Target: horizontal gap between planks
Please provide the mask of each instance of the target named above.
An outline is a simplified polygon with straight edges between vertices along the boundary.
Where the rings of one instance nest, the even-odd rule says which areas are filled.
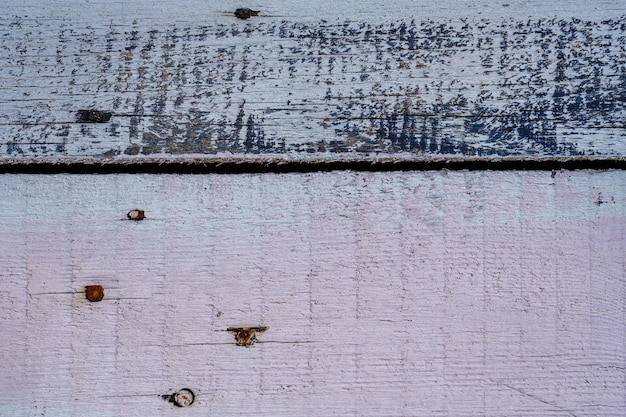
[[[0,161],[0,174],[198,174],[295,173],[324,172],[346,170],[372,172],[401,171],[470,170],[488,170],[497,171],[520,170],[555,170],[560,169],[571,170],[594,169],[600,170],[615,169],[626,170],[626,157],[612,158],[582,158],[570,157],[531,159],[507,157],[505,158],[439,158],[403,160],[390,158],[382,159],[352,159],[332,160],[316,159],[292,161],[281,159],[240,159],[236,158],[216,159],[189,159],[93,160],[57,160],[53,161],[39,160],[12,160]]]

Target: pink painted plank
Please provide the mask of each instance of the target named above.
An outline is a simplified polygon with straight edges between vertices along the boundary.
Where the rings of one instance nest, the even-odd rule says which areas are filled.
[[[0,406],[0,415],[94,416],[255,415],[280,416],[307,415],[439,415],[612,416],[625,414],[626,278],[624,274],[626,183],[625,171],[493,172],[443,171],[370,173],[343,172],[272,175],[110,175],[0,176],[0,333],[0,375]],[[229,326],[270,326],[251,347],[237,347]],[[184,387],[195,391],[196,401],[183,411],[162,398]],[[97,304],[86,301],[81,289],[96,282],[106,287],[105,299]],[[140,222],[121,220],[131,208],[145,209],[147,218]]]

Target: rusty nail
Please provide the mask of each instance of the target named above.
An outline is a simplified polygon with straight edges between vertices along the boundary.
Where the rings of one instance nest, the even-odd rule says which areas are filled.
[[[250,10],[252,9],[246,8],[238,8],[234,13],[234,15],[238,18],[243,20],[248,19],[252,16],[258,16],[260,12],[261,11]]]
[[[227,331],[235,333],[236,344],[239,346],[249,346],[253,344],[257,341],[256,333],[261,333],[267,330],[269,328],[266,326],[262,326],[260,327],[246,327],[242,328],[232,327],[228,327]]]
[[[127,214],[127,218],[130,220],[140,221],[144,219],[145,219],[145,213],[143,210],[133,209],[134,210],[130,210]]]
[[[255,343],[257,339],[256,340],[256,335],[254,330],[250,329],[241,329],[237,332],[236,336],[236,340],[238,345],[243,346],[249,346]]]
[[[109,121],[113,114],[109,112],[105,112],[97,110],[79,110],[78,113],[79,121],[81,122],[100,123],[104,123]]]
[[[183,407],[190,406],[195,401],[195,395],[190,389],[184,388],[171,395],[169,401],[173,403],[179,407]]]
[[[90,302],[98,302],[102,300],[104,296],[104,289],[102,286],[98,285],[91,285],[86,287],[85,291],[86,297]]]

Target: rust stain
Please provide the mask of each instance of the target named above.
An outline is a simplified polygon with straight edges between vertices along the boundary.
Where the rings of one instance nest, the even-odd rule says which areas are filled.
[[[267,330],[269,328],[266,326],[261,326],[257,327],[228,327],[227,331],[235,333],[236,344],[239,346],[250,346],[256,343],[257,339],[256,334],[261,333]]]
[[[90,302],[98,302],[102,300],[104,296],[104,289],[102,286],[98,285],[91,285],[86,287],[85,291],[86,297]]]

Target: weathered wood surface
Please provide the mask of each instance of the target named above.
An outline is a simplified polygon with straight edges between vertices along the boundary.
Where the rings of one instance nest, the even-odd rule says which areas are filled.
[[[399,1],[321,2],[286,0],[247,5],[260,11],[260,15],[244,21],[233,17],[234,4],[224,1],[158,2],[112,0],[78,5],[74,2],[60,0],[47,2],[4,2],[0,28],[0,162],[92,158],[97,160],[191,158],[372,159],[382,155],[402,159],[505,156],[521,158],[562,157],[617,158],[626,156],[625,126],[626,80],[626,5],[621,1],[508,1],[500,3]],[[82,109],[96,109],[113,113],[108,123],[81,123],[76,113]]]
[[[626,171],[527,172],[440,172],[350,173],[179,176],[175,175],[48,176],[2,175],[0,183],[0,416],[291,416],[297,415],[334,416],[617,416],[626,414],[626,266]],[[240,348],[227,328],[234,326],[270,326],[254,346]],[[186,386],[198,395],[192,406],[180,410],[160,397]],[[81,291],[89,284],[103,284],[107,294],[100,303],[88,303]],[[140,222],[121,220],[133,207],[145,210],[146,219]]]

